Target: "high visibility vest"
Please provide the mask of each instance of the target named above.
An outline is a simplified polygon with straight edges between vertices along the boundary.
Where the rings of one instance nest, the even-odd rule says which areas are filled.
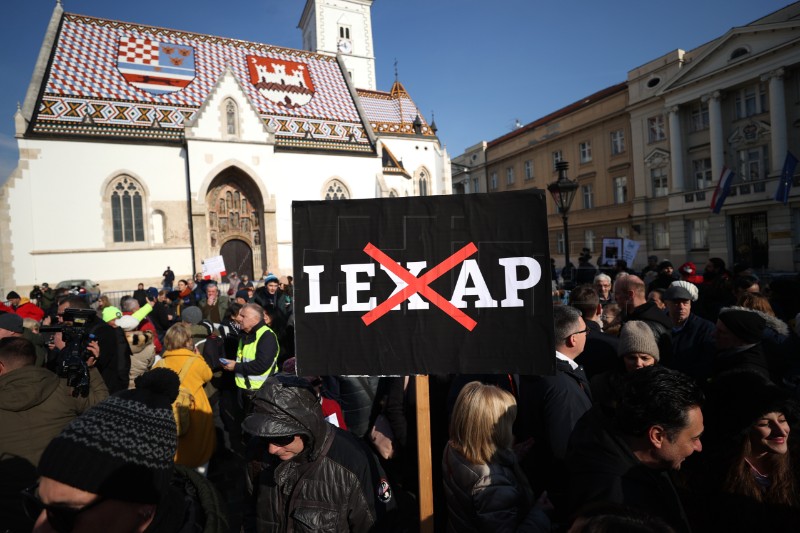
[[[240,388],[250,390],[256,390],[260,388],[268,377],[276,372],[277,361],[280,350],[277,336],[274,331],[264,324],[256,331],[255,340],[251,343],[243,345],[243,340],[240,340],[237,352],[237,358],[236,362],[251,362],[255,360],[256,356],[256,348],[261,337],[266,332],[274,336],[278,349],[272,362],[268,369],[262,375],[244,375],[238,372],[235,375],[235,384]]]

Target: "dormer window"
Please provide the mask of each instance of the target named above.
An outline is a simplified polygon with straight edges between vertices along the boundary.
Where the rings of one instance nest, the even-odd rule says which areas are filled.
[[[731,52],[730,56],[730,60],[734,60],[746,55],[749,54],[750,50],[746,47],[738,47]]]

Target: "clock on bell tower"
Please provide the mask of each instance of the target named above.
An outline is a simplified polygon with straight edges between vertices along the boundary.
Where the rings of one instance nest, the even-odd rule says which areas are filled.
[[[371,9],[373,0],[307,0],[298,27],[302,30],[303,40],[303,48],[310,51],[342,55],[347,70],[351,75],[354,85],[359,88],[376,90],[375,70],[371,22]]]

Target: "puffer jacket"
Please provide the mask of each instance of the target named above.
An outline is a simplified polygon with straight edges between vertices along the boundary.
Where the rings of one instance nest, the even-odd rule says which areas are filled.
[[[142,331],[134,330],[125,332],[126,339],[130,347],[132,353],[131,358],[131,365],[129,375],[129,389],[135,389],[134,380],[152,367],[156,353],[156,348],[154,342],[155,335],[149,330]]]
[[[514,466],[515,458],[511,450],[503,450],[498,453],[495,461],[489,464],[473,464],[451,446],[445,448],[443,459],[443,480],[448,512],[448,532],[468,533],[543,532],[550,531],[550,520],[541,509],[533,508],[532,498],[528,496],[524,484],[519,482]]]
[[[324,420],[318,399],[304,379],[282,374],[268,378],[259,390],[254,400],[254,413],[243,422],[243,429],[254,436],[248,455],[250,459],[250,475],[254,488],[251,511],[256,514],[246,518],[245,530],[263,533],[292,532],[361,532],[390,530],[383,521],[395,505],[390,486],[377,460],[364,443],[345,431],[331,425]],[[269,454],[266,441],[260,437],[300,435],[305,449],[291,460],[283,461]]]

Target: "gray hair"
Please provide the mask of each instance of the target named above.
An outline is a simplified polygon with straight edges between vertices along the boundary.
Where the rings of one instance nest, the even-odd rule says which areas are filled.
[[[611,283],[611,279],[609,275],[602,273],[598,273],[594,278],[594,283],[595,283],[599,281],[607,281],[607,282]]]
[[[559,305],[554,307],[553,312],[555,343],[556,348],[564,346],[566,338],[582,327],[581,318],[581,312],[570,306]]]

